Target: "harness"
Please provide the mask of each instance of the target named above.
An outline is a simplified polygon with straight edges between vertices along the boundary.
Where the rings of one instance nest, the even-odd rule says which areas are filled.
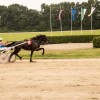
[[[29,40],[27,41],[28,45],[31,45],[33,43],[31,42],[33,41]]]

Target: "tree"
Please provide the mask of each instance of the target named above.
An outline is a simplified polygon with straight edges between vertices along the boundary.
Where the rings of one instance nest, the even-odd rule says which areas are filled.
[[[81,7],[87,9],[83,21],[83,29],[90,29],[91,27],[91,18],[87,16],[91,11],[91,4],[96,8],[92,16],[93,22],[93,29],[100,29],[100,1],[96,0],[88,0],[88,4],[87,2],[84,2],[81,4],[80,5],[78,1],[76,4],[73,1],[72,3],[68,2],[62,2],[58,4],[54,4],[48,5],[44,3],[41,6],[41,11],[38,11],[33,9],[29,9],[25,6],[17,4],[13,4],[7,7],[5,6],[0,6],[0,30],[5,31],[50,31],[50,5],[51,7],[51,13],[52,27],[53,31],[60,30],[60,21],[58,19],[59,14],[60,10],[60,6],[63,11],[61,15],[62,21],[62,23],[63,31],[72,29],[71,28],[71,6],[77,10],[76,14],[75,15],[75,21],[73,21],[73,29],[75,30],[79,30],[81,26]]]

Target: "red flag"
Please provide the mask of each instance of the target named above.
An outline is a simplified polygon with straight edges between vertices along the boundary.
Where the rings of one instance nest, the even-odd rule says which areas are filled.
[[[61,15],[63,10],[60,10],[58,18],[58,20],[61,20]]]

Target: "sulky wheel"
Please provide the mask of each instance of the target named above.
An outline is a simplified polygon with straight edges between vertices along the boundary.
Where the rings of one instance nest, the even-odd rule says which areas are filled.
[[[4,64],[7,63],[8,63],[9,58],[11,54],[10,52],[5,52],[7,51],[0,53],[0,63]],[[15,62],[16,58],[16,57],[17,56],[13,55],[10,61],[11,62]]]
[[[1,52],[3,53],[0,53],[0,63],[4,64],[8,62],[9,57],[9,53],[5,52]]]

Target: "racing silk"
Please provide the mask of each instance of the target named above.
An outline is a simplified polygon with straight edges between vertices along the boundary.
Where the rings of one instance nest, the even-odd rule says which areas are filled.
[[[4,48],[5,47],[5,43],[0,41],[0,48]]]
[[[0,48],[6,47],[5,46],[0,44]]]

